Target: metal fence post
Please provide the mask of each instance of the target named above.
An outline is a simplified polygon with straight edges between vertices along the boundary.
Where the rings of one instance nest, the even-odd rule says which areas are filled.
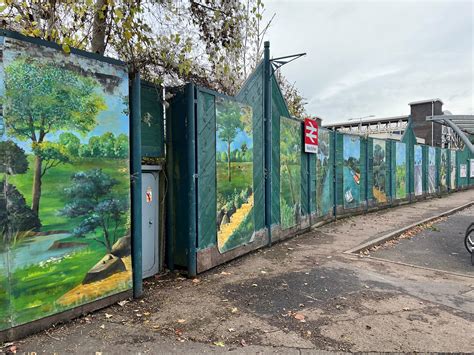
[[[130,155],[131,191],[132,209],[131,207],[132,227],[132,258],[133,280],[133,295],[135,298],[139,297],[143,294],[142,275],[142,225],[141,220],[142,216],[141,193],[142,188],[141,179],[141,131],[140,82],[140,76],[138,72],[132,72],[130,80]]]

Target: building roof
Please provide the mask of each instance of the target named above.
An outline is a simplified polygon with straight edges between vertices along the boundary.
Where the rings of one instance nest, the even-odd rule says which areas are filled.
[[[376,118],[378,117],[373,118],[357,119],[348,120],[340,122],[325,124],[323,122],[323,127],[331,127],[352,126],[356,126],[360,124],[365,124],[384,123],[392,121],[404,121],[408,120],[409,116],[410,115],[403,115],[399,116],[386,117]]]
[[[407,104],[411,106],[414,105],[428,103],[437,102],[441,102],[439,103],[444,104],[442,100],[438,98],[432,98],[434,99],[429,99],[417,101],[414,101]]]

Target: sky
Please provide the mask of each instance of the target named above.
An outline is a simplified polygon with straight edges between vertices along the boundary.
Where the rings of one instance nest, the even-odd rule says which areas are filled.
[[[409,114],[409,102],[439,97],[444,102],[443,110],[448,110],[455,114],[474,114],[474,42],[473,33],[474,1],[370,1],[266,0],[264,18],[268,21],[272,15],[276,15],[265,37],[270,41],[271,57],[307,52],[306,56],[286,65],[280,69],[289,81],[297,87],[307,102],[306,109],[309,115],[321,117],[324,124],[339,122],[366,116],[385,117]]]

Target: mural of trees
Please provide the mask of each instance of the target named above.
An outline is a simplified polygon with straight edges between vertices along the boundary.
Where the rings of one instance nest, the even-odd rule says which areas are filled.
[[[83,237],[87,234],[95,231],[99,228],[102,234],[102,239],[95,238],[95,240],[105,246],[108,252],[111,253],[113,244],[117,241],[117,232],[119,227],[124,221],[125,214],[128,210],[127,203],[112,195],[112,188],[117,185],[118,181],[106,174],[100,169],[95,169],[85,172],[79,172],[73,175],[71,186],[66,189],[66,195],[71,202],[67,203],[61,213],[70,218],[83,217],[78,226],[73,230],[73,235],[77,237]]]
[[[387,164],[386,161],[386,141],[378,139],[374,139],[373,144],[373,194],[375,199],[378,203],[382,203],[387,202],[386,189]]]
[[[7,132],[11,136],[23,141],[30,141],[35,154],[32,199],[32,211],[38,215],[40,203],[42,179],[47,170],[63,161],[65,156],[59,147],[48,143],[47,136],[60,130],[73,130],[84,133],[89,131],[95,126],[98,113],[106,107],[103,98],[95,92],[98,85],[94,79],[80,75],[75,72],[50,64],[45,64],[32,59],[19,58],[5,68],[4,120]]]
[[[288,228],[294,226],[300,220],[301,196],[301,147],[302,143],[301,132],[301,122],[282,117],[280,120],[280,202],[281,224],[282,228]]]
[[[407,175],[406,144],[401,142],[395,142],[396,155],[396,159],[395,184],[396,184],[395,189],[395,198],[400,199],[406,198],[407,190]]]
[[[232,100],[220,99],[216,101],[216,175],[217,199],[216,203],[217,211],[216,221],[217,237],[219,250],[223,252],[246,243],[251,240],[254,231],[253,214],[253,159],[252,112],[250,108]]]
[[[331,208],[333,207],[332,168],[330,162],[331,147],[330,140],[331,131],[320,128],[319,133],[318,150],[316,162],[316,206],[318,215],[323,216],[331,212]]]
[[[27,204],[24,197],[14,185],[8,183],[5,177],[0,182],[0,189],[3,193],[0,196],[0,234],[1,238],[0,249],[1,251],[11,244],[16,242],[16,239],[22,237],[21,231],[26,231],[37,230],[41,225],[37,214],[35,214]],[[28,162],[24,150],[11,140],[0,142],[0,173],[5,175],[24,174],[28,169]]]
[[[130,186],[129,163],[128,73],[126,67],[90,59],[73,53],[67,55],[56,49],[5,37],[3,41],[0,76],[0,100],[2,111],[0,122],[0,190],[0,269],[8,271],[8,280],[0,280],[0,330],[30,322],[130,288],[132,272],[130,250]]]
[[[358,207],[360,200],[360,138],[355,136],[345,135],[343,137],[343,179],[344,201],[344,207],[349,208]]]

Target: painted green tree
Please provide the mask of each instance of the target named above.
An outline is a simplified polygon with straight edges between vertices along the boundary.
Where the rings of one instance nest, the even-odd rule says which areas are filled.
[[[106,247],[108,253],[111,253],[113,244],[117,241],[118,234],[125,221],[125,215],[128,209],[127,203],[113,196],[113,189],[119,182],[99,169],[94,169],[86,172],[79,172],[73,175],[71,186],[66,189],[65,192],[71,202],[67,203],[63,210],[59,214],[72,218],[83,217],[80,223],[73,231],[73,235],[77,237],[82,237],[99,229],[102,231],[103,239],[94,239]]]
[[[281,128],[280,155],[281,163],[287,172],[289,178],[288,181],[293,205],[297,203],[297,198],[294,185],[293,186],[294,178],[291,170],[291,166],[299,163],[300,154],[301,138],[301,130],[300,126],[297,121],[296,123],[290,122],[293,124],[288,124]]]
[[[241,119],[241,111],[240,106],[236,103],[229,101],[224,101],[220,106],[221,109],[218,113],[219,117],[217,119],[217,133],[219,138],[223,141],[227,143],[227,153],[228,175],[228,181],[231,181],[231,145],[240,130],[244,130],[244,123]]]
[[[64,147],[66,151],[69,156],[75,158],[79,156],[79,151],[81,143],[79,138],[75,135],[69,132],[64,132],[66,133],[61,133],[59,137],[59,144],[60,144]]]
[[[15,243],[21,232],[38,229],[41,225],[37,215],[27,205],[24,196],[20,193],[14,185],[8,183],[4,176],[0,181],[0,250],[3,250],[7,245]],[[24,150],[11,140],[0,142],[0,174],[10,175],[27,173],[28,168],[28,162]]]
[[[44,64],[39,61],[27,58],[18,58],[5,68],[4,120],[8,135],[21,140],[31,142],[34,154],[32,200],[32,210],[38,215],[40,203],[42,178],[48,170],[60,163],[65,156],[61,151],[50,145],[45,146],[48,135],[58,131],[72,131],[83,133],[90,131],[96,124],[98,113],[106,108],[105,101],[97,92],[98,84],[93,78],[85,77],[74,71],[51,64]]]

